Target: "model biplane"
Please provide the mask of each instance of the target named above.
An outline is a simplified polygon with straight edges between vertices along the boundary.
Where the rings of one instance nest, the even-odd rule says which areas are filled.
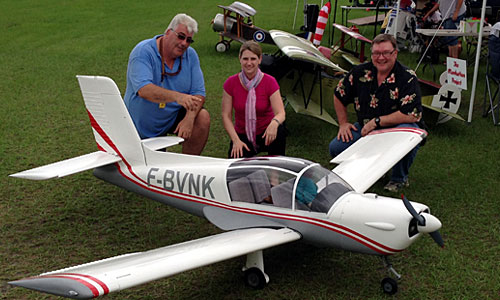
[[[444,123],[452,119],[463,121],[465,121],[464,118],[457,114],[461,100],[461,90],[457,87],[453,85],[445,83],[442,85],[422,79],[419,80],[422,96],[421,100],[424,110],[423,117],[426,124],[433,126]]]
[[[332,161],[339,165],[332,171],[305,159],[278,156],[237,159],[225,159],[179,154],[166,151],[171,146],[183,142],[179,137],[160,137],[141,140],[136,130],[115,83],[107,77],[77,76],[79,81],[98,151],[85,155],[10,175],[14,177],[36,180],[56,178],[91,169],[96,177],[125,189],[206,219],[224,231],[220,234],[148,251],[122,255],[9,282],[13,285],[70,298],[81,299],[93,298],[203,266],[243,255],[248,256],[244,267],[245,281],[250,287],[263,288],[270,280],[264,271],[263,249],[298,240],[313,244],[380,256],[394,276],[400,277],[388,261],[388,257],[403,251],[425,233],[429,233],[441,247],[443,242],[438,230],[442,225],[425,204],[387,197],[363,193],[426,136],[425,130],[409,128],[376,131],[365,137]],[[391,294],[397,291],[397,282],[390,276],[382,281],[383,291]]]
[[[256,14],[256,10],[247,4],[236,1],[228,6],[219,5],[217,6],[223,9],[223,13],[216,15],[212,22],[213,27],[212,27],[215,32],[219,32],[220,40],[215,47],[216,51],[221,52],[229,51],[231,42],[235,40],[242,43],[248,40],[255,40],[256,42],[273,44],[273,41],[269,35],[269,32],[254,25],[252,18]]]
[[[271,56],[266,56],[261,67],[264,71],[274,76],[279,82],[282,95],[297,113],[301,113],[313,116],[321,119],[337,126],[337,122],[323,108],[323,94],[328,95],[329,100],[338,79],[334,74],[345,73],[345,70],[324,56],[310,41],[303,38],[284,31],[276,30],[271,30],[270,34],[276,45],[279,47],[280,51]]]
[[[363,36],[354,28],[350,28],[333,23],[334,28],[342,32],[338,42],[329,48],[321,46],[317,48],[307,40],[283,31],[271,30],[271,36],[284,55],[293,61],[281,62],[283,58],[278,55],[274,54],[272,59],[273,63],[264,63],[263,70],[275,76],[280,85],[282,94],[288,103],[298,112],[316,117],[335,125],[338,123],[323,109],[324,104],[323,95],[328,95],[327,101],[330,101],[339,78],[353,66],[367,61],[366,46],[371,44],[371,40]],[[446,122],[451,119],[464,120],[457,112],[460,104],[460,89],[448,84],[441,85],[426,80],[418,79],[422,93],[422,104],[424,108],[424,117],[426,124],[431,126]]]

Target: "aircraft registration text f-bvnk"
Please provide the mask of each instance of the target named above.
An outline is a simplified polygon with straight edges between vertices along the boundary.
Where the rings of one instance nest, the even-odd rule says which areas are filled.
[[[13,281],[9,284],[66,297],[80,299],[93,298],[192,269],[247,254],[247,260],[244,267],[245,281],[250,287],[263,288],[270,280],[264,270],[263,249],[298,240],[314,244],[381,256],[389,269],[399,280],[399,276],[386,258],[405,249],[423,233],[430,233],[439,245],[443,243],[438,231],[442,224],[425,205],[416,202],[363,193],[399,160],[418,144],[427,133],[422,129],[402,128],[376,131],[360,140],[333,160],[338,166],[332,171],[308,160],[281,156],[238,159],[225,159],[187,155],[165,151],[159,151],[182,142],[179,137],[161,137],[141,140],[135,128],[115,83],[110,78],[94,76],[77,76],[98,148],[96,152],[11,175],[15,177],[38,180],[61,177],[93,168],[95,176],[113,184],[206,219],[224,231],[219,234],[179,244],[137,253],[131,253]],[[391,294],[397,292],[397,282],[390,277],[381,281],[384,292]]]

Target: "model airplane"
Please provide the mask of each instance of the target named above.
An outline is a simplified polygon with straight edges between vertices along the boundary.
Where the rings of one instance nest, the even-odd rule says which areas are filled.
[[[226,232],[196,240],[138,253],[131,253],[9,282],[13,285],[70,298],[81,299],[93,298],[192,269],[239,256],[248,255],[244,270],[246,283],[253,288],[263,288],[270,279],[264,272],[263,249],[298,240],[313,244],[380,256],[396,277],[400,277],[388,262],[388,256],[401,252],[414,242],[424,233],[429,233],[441,247],[443,242],[439,234],[440,221],[431,214],[428,207],[420,203],[363,193],[395,163],[421,141],[427,132],[413,128],[403,128],[374,132],[361,140],[332,161],[339,164],[332,172],[315,163],[303,159],[286,157],[261,157],[242,159],[223,159],[179,154],[159,150],[183,142],[179,137],[159,137],[141,141],[115,83],[106,77],[78,76],[81,89],[97,145],[98,151],[85,155],[10,175],[14,177],[36,180],[56,178],[91,169],[97,177],[120,187],[204,218]],[[396,293],[397,282],[390,277],[383,279],[382,286],[386,293]]]
[[[271,56],[266,56],[267,60],[273,60],[272,64],[264,60],[261,68],[263,71],[272,75],[278,80],[280,86],[281,94],[297,113],[301,113],[313,116],[321,119],[334,125],[338,125],[336,121],[323,108],[323,94],[328,95],[332,95],[338,80],[333,75],[337,73],[343,73],[348,72],[324,56],[321,51],[308,40],[284,31],[278,30],[270,30],[271,37],[280,49],[280,52]],[[319,84],[319,88],[315,87]]]
[[[235,40],[242,43],[248,40],[255,40],[256,42],[274,44],[267,31],[258,27],[253,24],[252,17],[256,14],[256,10],[247,4],[236,1],[228,6],[219,5],[217,6],[223,9],[223,14],[217,14],[212,22],[213,29],[215,32],[219,32],[220,40],[215,47],[216,51],[221,52],[229,51],[231,42]]]
[[[297,113],[302,113],[321,119],[334,125],[339,125],[323,108],[323,95],[332,95],[340,77],[335,74],[344,73],[353,66],[366,62],[366,46],[371,44],[371,40],[363,36],[354,28],[350,28],[334,23],[333,27],[341,32],[341,36],[338,42],[330,48],[321,46],[317,48],[309,41],[286,32],[277,30],[270,30],[271,36],[283,54],[293,62],[281,62],[283,58],[275,54],[272,58],[275,62],[270,66],[261,66],[263,71],[277,77],[283,95]],[[460,89],[448,84],[441,85],[419,78],[419,83],[422,94],[422,105],[424,109],[424,119],[427,125],[433,126],[443,123],[451,119],[464,120],[457,112],[460,104]],[[348,44],[354,45],[353,49],[347,48]],[[332,101],[329,96],[327,101]]]
[[[463,121],[466,122],[461,116],[457,114],[461,100],[461,92],[460,88],[450,84],[445,83],[441,85],[423,79],[419,79],[422,96],[422,105],[424,109],[423,117],[426,124],[433,126],[444,123],[452,119]]]

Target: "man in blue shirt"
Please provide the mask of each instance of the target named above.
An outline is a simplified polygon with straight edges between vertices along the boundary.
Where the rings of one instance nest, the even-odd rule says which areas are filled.
[[[195,50],[189,46],[193,41],[193,36],[198,30],[197,21],[185,14],[178,14],[171,21],[164,34],[139,42],[132,51],[129,58],[127,74],[127,86],[124,100],[133,121],[141,138],[148,138],[165,135],[171,133],[184,138],[182,153],[200,155],[208,138],[210,122],[209,112],[202,107],[205,101],[205,91],[204,80],[198,56]]]

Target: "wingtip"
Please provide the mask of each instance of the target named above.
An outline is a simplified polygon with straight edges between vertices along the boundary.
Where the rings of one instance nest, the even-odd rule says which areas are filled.
[[[10,174],[9,177],[25,179],[32,180],[45,180],[50,179],[55,177],[57,176],[43,174],[39,173],[22,172],[18,172],[20,173]]]
[[[88,287],[80,282],[67,278],[36,277],[32,277],[9,282],[7,283],[17,287],[21,287],[41,292],[55,295],[68,298],[77,299],[91,299],[99,296]]]

